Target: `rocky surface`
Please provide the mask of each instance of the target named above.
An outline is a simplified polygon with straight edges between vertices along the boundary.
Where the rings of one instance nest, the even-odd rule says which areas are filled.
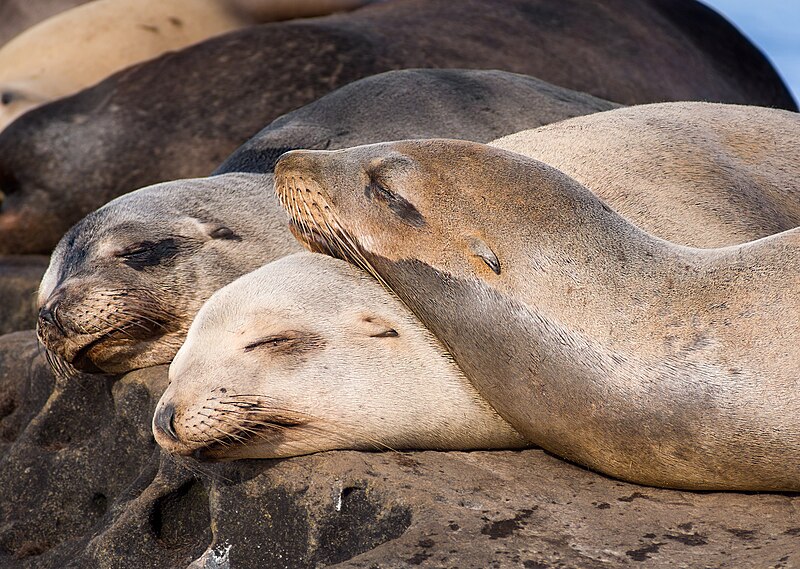
[[[49,263],[49,256],[39,255],[17,255],[12,256],[0,256],[0,335],[16,331],[35,328],[36,320],[35,295],[42,277]]]
[[[150,414],[167,381],[165,367],[136,371],[118,379],[90,377],[54,381],[30,331],[0,336],[0,566],[12,568],[185,568],[201,569],[267,567],[513,567],[536,569],[551,567],[800,567],[800,495],[777,494],[695,493],[653,489],[615,481],[568,464],[536,449],[514,452],[328,453],[279,461],[248,461],[212,465],[176,461],[160,454],[149,431]]]

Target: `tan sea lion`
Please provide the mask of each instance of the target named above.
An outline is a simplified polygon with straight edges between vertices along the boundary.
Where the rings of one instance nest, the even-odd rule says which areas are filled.
[[[22,113],[43,103],[75,93],[128,66],[186,46],[216,35],[253,24],[254,20],[239,12],[223,0],[97,0],[56,15],[23,32],[0,49],[0,131]]]
[[[200,310],[170,368],[170,384],[160,400],[152,422],[156,440],[167,452],[207,459],[276,458],[337,449],[373,450],[426,448],[441,449],[520,448],[529,444],[483,401],[440,344],[399,301],[368,276],[348,263],[321,255],[306,253],[282,258],[240,278],[216,292]]]
[[[216,290],[240,276],[272,260],[300,250],[285,227],[285,216],[272,192],[272,179],[250,174],[229,174],[205,179],[180,180],[142,189],[117,199],[85,218],[65,236],[54,252],[39,289],[38,302],[39,309],[38,332],[43,344],[56,359],[82,371],[119,373],[133,369],[170,362],[184,338],[191,320],[204,301]]]
[[[800,114],[770,108],[690,102],[636,106],[577,118],[507,136],[489,144],[542,161],[560,170],[584,185],[618,212],[647,232],[676,243],[699,247],[716,247],[749,241],[800,226]]]
[[[0,47],[27,29],[40,22],[59,13],[92,0],[4,0],[0,5]]]
[[[717,249],[692,249],[660,240],[632,225],[577,182],[550,166],[508,151],[465,141],[429,140],[379,144],[338,151],[292,151],[280,159],[276,167],[276,190],[293,219],[294,232],[308,247],[356,262],[383,281],[444,344],[481,395],[520,433],[553,453],[615,477],[647,485],[708,490],[800,490],[800,351],[796,342],[800,334],[800,228],[745,244]]]

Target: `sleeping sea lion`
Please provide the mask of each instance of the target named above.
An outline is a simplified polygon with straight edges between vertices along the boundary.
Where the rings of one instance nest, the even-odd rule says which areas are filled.
[[[153,429],[157,442],[168,452],[205,459],[276,458],[336,449],[372,450],[429,448],[440,449],[518,448],[529,444],[480,397],[440,344],[399,301],[350,264],[321,255],[303,253],[280,259],[242,277],[213,294],[197,314],[186,339],[170,367],[170,382],[154,414]]]
[[[281,158],[276,167],[276,191],[292,219],[294,233],[310,248],[358,263],[393,291],[444,344],[478,391],[511,425],[531,441],[560,456],[615,477],[642,484],[686,489],[800,491],[800,352],[796,340],[800,335],[800,228],[744,244],[716,249],[695,249],[666,242],[632,225],[579,183],[554,168],[515,153],[476,143],[447,140],[424,140],[378,144],[337,151],[292,151]]]

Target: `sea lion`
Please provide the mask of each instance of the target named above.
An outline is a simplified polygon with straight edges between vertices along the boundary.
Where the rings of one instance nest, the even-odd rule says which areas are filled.
[[[179,49],[217,35],[261,22],[294,17],[323,14],[364,4],[365,0],[305,0],[292,2],[264,0],[97,0],[56,15],[25,31],[0,49],[0,130],[24,112],[49,101],[70,95],[94,84],[120,70],[172,50]]]
[[[800,114],[758,107],[689,102],[644,105],[567,120],[556,124],[507,136],[489,144],[542,161],[560,170],[584,185],[618,212],[647,232],[672,242],[697,247],[717,247],[745,242],[800,226]]]
[[[693,0],[563,0],[461,0],[456,10],[449,0],[399,0],[371,5],[347,14],[250,27],[212,39],[120,72],[91,88],[25,113],[0,133],[0,253],[49,253],[62,234],[83,216],[120,194],[161,181],[207,175],[241,144],[275,118],[356,79],[393,69],[415,67],[497,68],[535,76],[552,83],[621,103],[698,99],[797,108],[782,82],[764,56],[720,16]]]
[[[465,141],[431,140],[387,143],[334,151],[291,151],[276,164],[276,190],[292,218],[294,232],[309,248],[356,262],[384,282],[444,344],[481,395],[527,439],[558,455],[614,477],[646,485],[707,490],[800,490],[800,400],[798,396],[800,319],[800,228],[744,244],[718,249],[694,249],[659,240],[630,223],[577,182],[556,169],[516,153]]]
[[[0,5],[0,47],[30,27],[52,16],[85,3],[92,0],[4,0]]]
[[[53,252],[50,274],[43,283],[38,305],[42,308],[41,327],[47,348],[63,362],[73,362],[80,371],[103,370],[118,373],[146,365],[171,362],[197,309],[215,290],[251,269],[300,248],[289,231],[282,208],[274,197],[272,174],[261,176],[220,176],[207,180],[186,180],[163,184],[117,198],[70,229]],[[486,140],[530,126],[615,106],[592,97],[562,89],[528,77],[496,71],[446,70],[399,71],[360,81],[320,101],[278,120],[272,132],[258,136],[255,146],[237,153],[227,162],[265,169],[271,151],[273,164],[282,147],[299,147],[318,141],[324,124],[333,128],[327,145],[336,148],[361,140],[392,139],[398,133]],[[116,250],[134,249],[139,242],[159,243],[186,232],[187,220],[210,217],[224,225],[252,235],[236,243],[235,254],[241,258],[228,263],[209,262],[207,248],[181,247],[166,268],[135,272],[120,258],[109,257],[104,240],[111,239]],[[103,339],[81,358],[75,358],[77,348],[96,338],[105,338],[110,325],[98,309],[124,311],[126,327],[142,332],[142,337],[127,336],[122,353],[115,337],[107,345]],[[159,320],[171,320],[167,336],[152,327],[150,303],[135,302],[137,295],[109,296],[109,290],[156,290]],[[384,111],[386,103],[397,106],[392,116],[374,124],[354,117],[353,103],[365,119]],[[180,279],[174,283],[167,268],[181,275],[201,271],[202,276],[195,281]],[[393,96],[379,99],[374,98],[378,89],[394,89]],[[53,312],[73,326],[52,326]],[[409,88],[415,83],[425,89],[424,94]],[[84,329],[96,330],[94,337],[81,334]],[[427,112],[414,113],[411,107],[428,108]],[[313,118],[321,128],[308,130]],[[437,116],[446,109],[446,117]]]
[[[113,201],[85,218],[66,235],[55,250],[38,291],[38,336],[57,362],[85,371],[117,373],[169,362],[181,344],[194,314],[212,293],[237,277],[275,259],[299,250],[285,227],[285,216],[273,194],[271,176],[266,186],[259,175],[230,174],[204,179],[176,181],[142,189]],[[234,187],[236,200],[223,198]]]
[[[531,129],[576,116],[613,109],[620,105],[582,93],[559,87],[529,76],[495,70],[443,69],[406,69],[377,74],[346,85],[312,103],[278,118],[239,148],[215,170],[216,174],[231,172],[272,172],[279,156],[290,149],[333,149],[384,141],[419,138],[456,138],[487,143],[501,136],[519,131],[523,125]]]
[[[0,49],[0,130],[28,110],[49,101],[75,93],[130,65],[150,59],[171,50],[179,49],[207,38],[256,23],[221,0],[97,0],[54,16],[25,31]]]
[[[389,1],[387,0],[225,0],[239,11],[243,12],[260,22],[269,22],[312,17],[352,10],[367,4],[379,1]]]
[[[529,444],[483,401],[446,353],[441,345],[398,300],[382,289],[379,284],[348,263],[320,255],[305,253],[282,258],[242,277],[214,293],[198,313],[169,370],[170,382],[156,409],[152,427],[157,442],[170,453],[208,459],[277,458],[337,449],[371,450],[429,448],[438,449],[519,448]]]

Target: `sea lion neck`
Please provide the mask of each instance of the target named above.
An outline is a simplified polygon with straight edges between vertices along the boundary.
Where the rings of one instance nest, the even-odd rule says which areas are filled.
[[[533,176],[524,182],[529,188],[516,187],[502,203],[502,210],[479,229],[497,256],[503,272],[496,278],[490,274],[483,279],[489,286],[502,294],[511,296],[545,315],[557,314],[562,324],[591,336],[606,336],[610,330],[637,327],[650,320],[654,311],[670,310],[676,287],[691,288],[695,279],[701,277],[705,263],[701,251],[671,244],[646,233],[612,210],[582,185],[552,169],[546,168],[547,176]],[[526,197],[514,201],[513,195]]]

